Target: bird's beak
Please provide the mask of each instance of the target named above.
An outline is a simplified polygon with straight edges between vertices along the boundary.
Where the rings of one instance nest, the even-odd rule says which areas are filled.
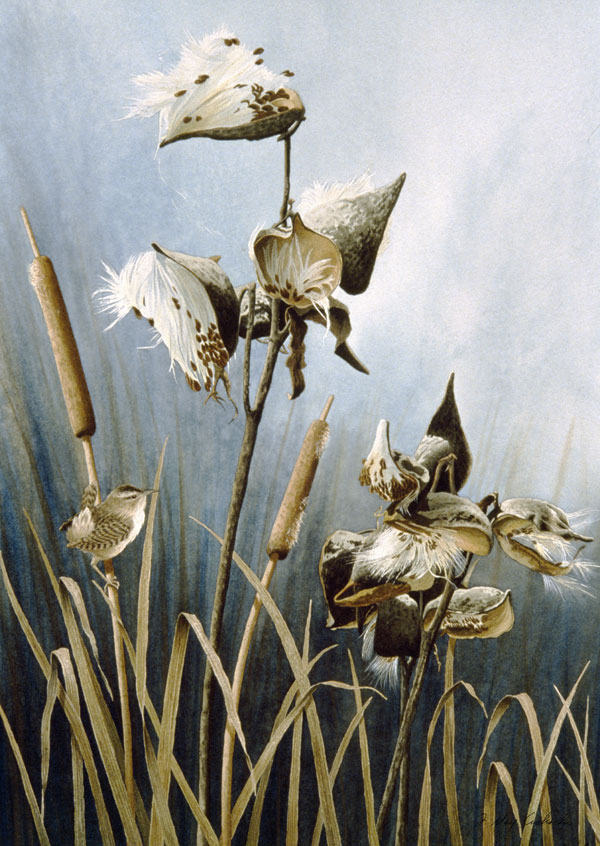
[[[147,489],[143,492],[147,495],[154,493],[159,491],[159,489]]]

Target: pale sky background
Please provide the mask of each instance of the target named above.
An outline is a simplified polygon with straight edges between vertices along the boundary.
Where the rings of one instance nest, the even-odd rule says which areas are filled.
[[[1,0],[0,47],[3,91],[0,148],[3,261],[0,295],[4,374],[11,368],[38,390],[51,389],[42,409],[29,392],[28,423],[10,406],[16,395],[4,389],[0,403],[0,426],[25,428],[59,455],[67,456],[68,435],[44,431],[43,414],[64,414],[37,304],[25,279],[30,253],[17,208],[26,206],[42,251],[52,257],[71,313],[98,416],[97,455],[105,487],[123,481],[143,484],[175,419],[186,462],[166,464],[166,484],[183,484],[182,514],[196,513],[206,489],[212,491],[215,527],[223,520],[242,421],[227,426],[230,415],[192,395],[180,374],[174,383],[164,348],[147,352],[148,329],[131,317],[105,335],[106,317],[95,315],[90,301],[105,262],[116,268],[155,241],[170,249],[206,256],[222,254],[221,265],[236,286],[253,279],[247,240],[257,225],[275,221],[281,202],[282,146],[273,139],[251,143],[189,139],[156,153],[159,119],[121,120],[135,91],[131,77],[174,64],[187,33],[199,38],[225,24],[249,47],[263,46],[266,66],[277,72],[290,67],[308,115],[292,143],[292,197],[314,182],[343,181],[369,171],[377,187],[408,173],[391,223],[389,248],[379,259],[368,293],[355,298],[339,294],[352,310],[351,346],[372,371],[367,378],[332,355],[332,341],[313,325],[307,339],[306,391],[293,408],[291,465],[299,438],[333,391],[331,450],[313,499],[328,502],[334,527],[364,528],[378,504],[355,481],[380,417],[390,419],[393,446],[412,453],[442,395],[449,372],[456,371],[456,396],[476,463],[464,493],[476,499],[497,488],[503,497],[531,495],[554,500],[568,510],[589,509],[597,514],[600,501],[600,284],[600,60],[600,16],[597,2],[426,2],[324,2],[203,2]],[[541,621],[561,620],[560,636],[589,640],[577,655],[596,654],[597,599],[578,598],[575,605],[549,606],[543,597],[528,621],[537,626],[531,661],[544,637]],[[269,461],[290,413],[287,371],[281,366],[260,435]],[[519,612],[534,589],[535,573],[482,564],[482,573],[514,588]],[[266,497],[256,477],[250,495],[262,522]],[[315,571],[322,538],[310,536],[310,505],[306,529]],[[147,432],[142,439],[128,406],[135,397]],[[240,396],[241,347],[231,369],[235,394]],[[73,488],[77,469],[64,457],[59,470]],[[123,436],[119,453],[109,422],[121,418]],[[287,570],[286,597],[294,596],[295,576]],[[2,479],[2,495],[10,502],[14,485]],[[600,671],[596,663],[589,690],[597,687]],[[590,620],[589,631],[577,631],[578,620]],[[25,473],[20,482],[26,495],[32,484]]]

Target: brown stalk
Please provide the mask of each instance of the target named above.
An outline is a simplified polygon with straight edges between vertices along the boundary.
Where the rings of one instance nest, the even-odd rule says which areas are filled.
[[[278,561],[286,558],[297,537],[298,531],[315,475],[319,460],[329,429],[326,419],[334,398],[330,395],[319,418],[311,423],[304,440],[273,526],[267,546],[268,562],[261,582],[268,591]],[[232,836],[231,807],[233,760],[235,738],[235,728],[229,719],[225,727],[222,761],[221,796],[221,846],[229,846]],[[236,710],[238,707],[250,645],[262,605],[260,598],[256,595],[247,620],[239,650],[232,685],[232,691]]]
[[[91,438],[96,430],[94,412],[77,345],[59,283],[50,259],[40,254],[26,211],[21,207],[21,213],[34,256],[29,272],[29,276],[41,306],[53,352],[70,423],[74,435],[81,441],[88,475],[88,482],[98,485],[98,503],[100,499],[98,480]],[[123,735],[125,781],[130,804],[135,814],[135,791],[133,773],[132,735],[125,658],[119,625],[116,618],[111,616],[112,622],[114,647],[120,699]],[[109,598],[113,601],[116,617],[121,620],[118,596],[115,586],[108,583]],[[107,578],[114,577],[114,568],[111,559],[103,562]]]

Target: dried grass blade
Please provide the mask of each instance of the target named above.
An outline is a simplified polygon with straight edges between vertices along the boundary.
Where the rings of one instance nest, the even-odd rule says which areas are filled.
[[[586,775],[584,763],[584,756],[580,754],[579,792],[580,791],[578,807],[578,846],[586,846]],[[588,735],[589,727],[589,696],[586,699],[586,713],[584,729],[583,748],[587,756]]]
[[[567,715],[576,740],[580,756],[581,767],[584,773],[592,811],[600,819],[600,809],[597,796],[595,789],[593,777],[586,750],[586,746],[582,739],[570,707],[567,704]],[[564,708],[566,702],[564,698],[556,686],[553,686]]]
[[[123,778],[122,767],[122,746],[118,757],[118,743],[113,742],[119,737],[102,695],[98,681],[94,675],[90,659],[78,629],[70,602],[70,592],[65,582],[73,581],[62,576],[59,583],[59,592],[61,608],[65,622],[71,648],[75,661],[92,728],[100,754],[125,832],[126,838],[135,846],[141,846],[141,838],[129,802]],[[113,730],[109,727],[112,722]]]
[[[69,721],[72,730],[75,734],[79,749],[83,757],[96,807],[101,835],[104,846],[114,846],[114,839],[108,814],[105,804],[90,744],[79,714],[75,709],[71,701],[59,683],[58,690],[58,697]],[[0,554],[0,568],[9,600],[34,655],[46,679],[50,678],[51,666],[42,649],[17,598],[7,573],[1,552]]]
[[[561,729],[580,682],[588,667],[590,662],[588,662],[583,669],[564,703],[554,724],[535,783],[525,819],[533,823],[536,817],[547,775],[548,770]],[[521,846],[529,846],[534,826],[531,824],[526,826],[522,837]]]
[[[158,776],[168,799],[170,785],[171,767],[177,715],[179,704],[180,691],[189,633],[189,625],[183,616],[179,615],[176,625],[167,676],[163,701],[163,707],[158,740],[157,769]],[[152,806],[149,846],[161,846],[163,839],[159,825],[157,804],[154,800]]]
[[[286,732],[311,701],[312,694],[315,688],[313,686],[308,692],[283,719],[272,733],[270,737],[254,767],[254,773],[257,784],[261,781],[262,775],[268,771],[279,745]],[[249,776],[232,810],[232,836],[235,832],[254,792],[252,782]]]
[[[58,581],[51,564],[44,550],[40,539],[36,529],[30,516],[26,509],[23,510],[28,524],[33,535],[41,555],[42,559],[57,599],[59,598],[59,590]]]
[[[71,743],[74,813],[74,845],[86,843],[85,808],[83,760],[73,727],[71,725]],[[80,707],[79,692],[75,673],[68,650],[64,646],[53,653],[53,661],[60,663],[64,677],[66,694],[80,719]]]
[[[373,697],[370,697],[353,717],[344,734],[334,758],[330,772],[330,783],[332,790],[351,739],[357,726],[364,720],[364,714],[371,702]],[[321,836],[323,825],[323,810],[320,806],[312,836],[311,846],[318,846]]]
[[[47,787],[49,775],[50,749],[51,742],[50,738],[51,718],[57,696],[58,688],[58,673],[55,663],[51,659],[51,670],[47,685],[46,701],[42,716],[41,727],[41,788],[40,811],[43,821],[45,814],[45,795]]]
[[[148,630],[150,602],[149,597],[152,563],[152,553],[153,533],[158,497],[158,492],[151,495],[146,522],[145,535],[139,581],[138,595],[135,675],[136,679],[136,692],[139,706],[143,717],[144,709],[144,697],[146,689],[146,676],[147,670],[146,663],[148,644]],[[153,487],[158,491],[168,437],[164,442],[160,455],[154,480]]]
[[[519,837],[522,837],[522,828],[512,780],[510,773],[504,764],[498,761],[490,763],[485,791],[483,822],[483,846],[495,846],[495,830],[496,798],[498,778],[500,778],[508,797],[519,832]]]
[[[478,784],[489,738],[506,712],[512,701],[518,702],[526,718],[531,740],[536,770],[537,774],[541,767],[544,751],[543,743],[537,714],[531,697],[526,692],[514,695],[510,694],[499,701],[492,714],[487,728],[482,751],[477,768],[477,782]],[[542,787],[541,802],[541,811],[543,819],[551,819],[551,806],[548,786],[546,782]],[[553,835],[551,826],[546,825],[542,827],[543,846],[553,846]]]
[[[455,722],[454,697],[450,696],[445,704],[443,735],[443,761],[444,781],[451,846],[462,846],[463,842],[461,833],[455,770]],[[449,637],[445,661],[445,689],[448,690],[454,684],[454,655],[456,639]]]
[[[74,580],[67,579],[62,582],[70,593],[79,617],[82,628],[88,639],[96,665],[111,700],[113,700],[113,694],[109,683],[103,671],[100,663],[97,644],[95,636],[90,624],[80,587]]]
[[[50,664],[29,622],[29,621],[18,600],[11,583],[6,568],[2,554],[0,551],[0,569],[9,600],[15,614],[34,656],[43,672],[47,680],[50,675]]]
[[[298,842],[299,800],[302,742],[303,713],[302,711],[294,723],[291,754],[290,773],[288,787],[288,808],[286,830],[286,846],[297,846]],[[310,625],[312,614],[312,601],[310,601],[306,619],[302,661],[308,672],[308,660],[310,645]]]
[[[372,783],[367,732],[364,720],[359,723],[359,735],[362,773],[368,837],[369,846],[379,846],[379,840],[376,829],[376,821]],[[361,690],[351,652],[349,649],[348,654],[353,684],[357,714],[362,707],[362,699]]]
[[[596,815],[593,812],[586,802],[575,782],[568,772],[566,768],[562,763],[558,756],[555,756],[558,764],[562,770],[579,802],[583,807],[587,818],[594,832],[595,837],[597,844],[600,840],[600,818]],[[586,841],[584,841],[584,846],[585,846]]]
[[[171,771],[191,811],[199,825],[209,846],[219,846],[218,838],[206,816],[200,807],[197,798],[189,785],[181,768],[175,757],[171,755]],[[122,621],[117,617],[124,643],[135,678],[136,658],[135,650],[128,633],[124,627]],[[144,695],[145,709],[157,734],[160,735],[161,722],[146,688]],[[146,823],[142,830],[143,839],[147,842],[149,835],[149,823],[146,818]],[[115,614],[114,608],[112,608],[110,600],[100,587],[100,592],[111,609],[112,613]]]
[[[247,837],[246,846],[258,846],[260,834],[260,825],[272,764],[272,758],[265,767],[264,772],[260,779],[257,795],[254,803]],[[286,716],[297,693],[298,686],[295,680],[286,694],[274,721],[271,738]],[[309,672],[325,653],[338,646],[334,644],[320,651],[309,663],[308,668]],[[245,811],[245,805],[241,812]]]
[[[221,689],[226,707],[228,718],[233,726],[243,751],[254,786],[254,792],[256,792],[256,786],[253,766],[248,754],[245,738],[230,683],[219,657],[206,634],[197,616],[189,613],[183,613],[179,616],[186,621],[198,639],[211,665],[215,677]]]
[[[32,814],[39,841],[42,846],[51,846],[36,799],[35,795],[21,752],[11,727],[4,709],[0,705],[0,718],[1,718],[17,763],[24,789]]]
[[[144,747],[146,762],[152,788],[153,802],[153,812],[152,816],[160,827],[160,836],[159,843],[166,842],[167,846],[180,846],[175,830],[168,803],[168,793],[160,777],[159,770],[153,746],[146,725],[143,724]]]
[[[463,681],[458,681],[444,692],[437,705],[430,723],[427,736],[425,773],[423,779],[419,812],[419,823],[418,846],[429,846],[429,837],[432,789],[431,784],[431,772],[430,749],[436,725],[440,715],[447,701],[459,687],[463,687],[478,703],[487,717],[485,706],[476,693],[472,685]]]
[[[306,714],[310,732],[320,802],[323,807],[326,834],[328,846],[341,846],[341,840],[330,783],[324,743],[317,710],[312,700],[306,704]],[[233,559],[260,598],[275,627],[293,673],[297,680],[300,693],[303,697],[309,692],[310,684],[295,643],[288,626],[274,600],[248,565],[234,552]],[[220,543],[224,542],[213,530],[195,518],[192,518],[209,532]]]

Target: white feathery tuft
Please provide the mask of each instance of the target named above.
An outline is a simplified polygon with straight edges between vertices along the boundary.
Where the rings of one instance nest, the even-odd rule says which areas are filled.
[[[465,554],[460,550],[450,532],[446,532],[442,529],[428,530],[423,529],[417,533],[404,532],[394,527],[388,526],[376,533],[372,542],[367,544],[355,553],[355,566],[368,568],[371,573],[380,577],[384,581],[392,579],[406,581],[414,590],[427,589],[435,577],[452,578],[459,576],[463,572],[465,565]]]
[[[169,350],[172,371],[176,362],[192,382],[202,381],[208,391],[227,362],[227,354],[219,334],[217,318],[209,296],[200,279],[193,273],[162,254],[152,250],[130,258],[119,274],[105,264],[106,275],[103,279],[107,286],[95,292],[100,304],[99,311],[115,314],[115,319],[107,328],[111,328],[133,309],[152,323],[156,339],[163,342]]]

